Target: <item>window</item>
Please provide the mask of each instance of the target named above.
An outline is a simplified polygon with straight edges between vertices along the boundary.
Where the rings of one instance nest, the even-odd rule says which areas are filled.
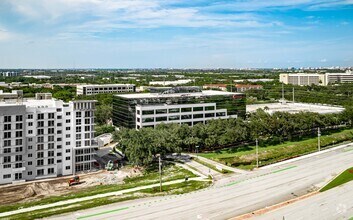
[[[194,106],[193,111],[203,111],[203,107],[195,107]]]
[[[11,124],[4,124],[4,129],[5,131],[10,130],[11,130]]]
[[[70,112],[66,112],[66,116],[70,116]]]
[[[48,134],[54,134],[54,128],[48,128]]]
[[[57,130],[57,134],[62,134],[62,130]]]
[[[70,170],[70,166],[66,166],[65,168],[66,170]]]
[[[33,155],[32,154],[28,154],[28,157],[32,157]]]
[[[50,135],[52,136],[48,136],[48,142],[50,142],[54,141],[55,137],[54,139],[54,135]]]
[[[81,127],[76,127],[76,132],[81,132],[82,131]]]
[[[30,150],[34,148],[32,147],[34,146],[30,145],[28,146],[28,150]]]
[[[37,176],[43,176],[44,174],[44,169],[41,169],[37,170]]]
[[[90,119],[88,118],[89,119],[85,119],[85,124],[90,124]]]
[[[167,121],[167,117],[156,117],[156,121],[158,122],[163,121]]]
[[[27,175],[30,176],[32,175],[32,171],[28,171]]]
[[[48,149],[54,149],[54,143],[48,143]]]
[[[29,119],[33,119],[33,115],[32,114],[28,114],[30,115],[27,115],[28,120]]]
[[[85,139],[89,139],[90,137],[90,133],[85,133]]]
[[[70,149],[66,149],[66,153],[70,153],[71,150]]]
[[[76,147],[81,147],[81,141],[76,141]]]
[[[151,118],[143,118],[142,121],[143,123],[154,122],[154,118],[150,117]]]
[[[225,116],[225,112],[217,112],[216,115],[217,117],[224,116]]]
[[[50,120],[49,122],[48,120],[48,126],[50,127],[54,126],[54,120]]]
[[[48,113],[48,119],[54,119],[54,113]]]
[[[44,144],[38,144],[37,147],[37,151],[44,150]]]
[[[5,174],[4,176],[3,174],[3,179],[7,179],[11,178],[11,174]]]
[[[17,162],[22,161],[22,155],[16,155],[15,158],[16,163]]]
[[[41,160],[37,160],[37,166],[43,166],[44,164],[44,160],[42,158]]]
[[[207,118],[214,117],[216,115],[213,113],[206,113],[205,116]]]
[[[137,115],[140,115],[140,110],[137,110]]]
[[[81,134],[76,134],[76,139],[81,139],[82,135],[81,137]]]
[[[11,140],[4,140],[4,147],[6,147],[11,146]]]
[[[54,158],[49,158],[48,161],[48,165],[50,165],[54,164]]]
[[[32,161],[28,161],[28,165],[31,166],[32,165]]]
[[[85,141],[85,146],[90,146],[90,141],[88,140]]]
[[[37,123],[37,127],[44,127],[44,121],[38,121]]]
[[[215,107],[213,106],[206,106],[205,109],[207,111],[215,110]]]
[[[81,117],[82,115],[82,113],[80,112],[76,112],[76,117]]]
[[[62,145],[57,145],[57,149],[61,149],[62,147]]]
[[[85,126],[85,131],[87,131],[85,132],[90,131],[90,126]]]
[[[43,158],[44,156],[44,152],[37,152],[37,158]]]
[[[33,130],[28,130],[28,134],[33,134]]]
[[[61,108],[57,108],[57,112],[62,112],[62,109]]]
[[[193,115],[194,120],[196,118],[203,118],[204,117],[203,114],[197,114]]]
[[[23,116],[21,115],[16,115],[16,121],[18,122],[23,120]]]
[[[33,122],[29,122],[28,125],[29,126],[33,126]]]
[[[62,126],[62,123],[57,123],[57,126],[60,127]]]
[[[16,147],[15,151],[18,152],[22,152],[23,151],[23,147]]]
[[[19,180],[22,179],[22,173],[15,173],[15,180]]]
[[[178,108],[171,108],[173,109],[169,109],[169,113],[179,113],[180,111],[180,109]]]
[[[62,119],[62,117],[63,116],[59,115],[58,114],[57,119]]]
[[[86,111],[85,113],[85,117],[91,117],[91,112],[90,111]]]
[[[22,139],[16,139],[15,141],[16,145],[22,145],[23,141],[22,143]]]
[[[66,123],[70,123],[72,121],[70,119],[66,119]]]
[[[48,151],[48,157],[53,157],[54,155],[54,151]]]
[[[175,120],[179,120],[181,118],[178,116],[169,116],[169,121]]]
[[[66,142],[66,145],[70,145],[71,143],[70,142]]]
[[[142,113],[144,115],[154,114],[154,110],[143,110]]]
[[[54,168],[48,168],[48,174],[54,174]]]
[[[156,114],[166,114],[167,113],[167,109],[156,109]]]
[[[32,142],[33,140],[33,138],[28,138],[28,142]]]
[[[70,127],[66,127],[66,131],[69,131],[71,128]]]
[[[181,112],[191,112],[193,110],[190,108],[181,108]]]
[[[16,131],[16,137],[22,137],[22,131]]]
[[[57,163],[62,163],[62,160],[57,160]]]
[[[22,167],[22,163],[16,163],[15,166],[15,168],[21,168]]]
[[[7,122],[11,122],[11,116],[4,116],[4,122],[6,123]]]
[[[44,141],[44,137],[37,137],[37,143],[43,143]]]
[[[42,112],[41,114],[37,114],[37,119],[39,120],[43,120],[44,118],[44,114]]]
[[[37,135],[43,135],[44,133],[44,129],[37,129]]]
[[[22,123],[16,123],[16,129],[18,130],[23,128],[23,127]]]
[[[190,119],[192,119],[192,115],[183,115],[182,114],[181,119],[185,120]]]
[[[70,157],[67,157],[64,159],[69,160],[70,160]]]
[[[4,153],[11,153],[11,148],[4,148]]]
[[[4,164],[3,167],[5,169],[11,168],[11,164]]]
[[[57,154],[58,157],[62,156],[62,154],[63,153],[59,152]]]
[[[11,132],[4,132],[4,138],[6,139],[7,138],[11,138]]]
[[[80,119],[76,119],[76,125],[81,125],[82,120]]]
[[[10,163],[11,161],[11,156],[4,156],[3,159],[3,163]]]

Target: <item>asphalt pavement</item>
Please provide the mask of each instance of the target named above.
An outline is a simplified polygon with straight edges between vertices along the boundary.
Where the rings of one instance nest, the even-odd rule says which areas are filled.
[[[167,196],[160,198],[151,198],[124,202],[80,211],[50,218],[53,219],[145,219],[227,219],[279,203],[316,190],[321,187],[336,175],[347,168],[353,167],[353,151],[344,148],[278,166],[273,166],[267,169],[263,169],[244,174],[235,174],[219,181],[212,187],[203,190],[181,195]],[[346,203],[348,211],[351,208],[350,203]]]

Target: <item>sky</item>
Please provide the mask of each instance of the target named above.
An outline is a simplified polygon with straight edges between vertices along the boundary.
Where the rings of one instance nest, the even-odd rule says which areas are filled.
[[[205,0],[0,0],[0,68],[272,68],[305,67],[353,66],[353,0]]]

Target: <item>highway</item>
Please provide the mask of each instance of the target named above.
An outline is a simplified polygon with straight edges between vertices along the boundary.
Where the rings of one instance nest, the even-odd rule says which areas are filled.
[[[219,181],[213,186],[207,189],[183,195],[141,199],[119,203],[52,217],[51,219],[62,219],[66,220],[73,219],[155,219],[227,219],[250,212],[288,200],[312,191],[322,186],[333,177],[345,169],[353,166],[353,151],[346,149],[337,150],[279,166],[275,166],[268,169],[263,169],[245,174],[234,175]],[[274,219],[283,214],[281,212],[277,215],[273,215]],[[338,218],[342,213],[336,213]],[[303,219],[312,219],[304,217]]]

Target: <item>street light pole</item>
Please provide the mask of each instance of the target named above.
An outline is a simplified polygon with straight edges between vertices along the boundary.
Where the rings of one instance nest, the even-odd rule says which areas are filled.
[[[259,161],[258,146],[258,140],[256,137],[256,166],[258,169],[259,165]]]
[[[318,129],[318,151],[322,150],[320,148],[320,135],[321,137],[320,126]]]
[[[196,156],[198,159],[198,150],[199,146],[196,146]]]
[[[160,181],[160,192],[162,192],[162,168],[161,165],[162,167],[161,159],[161,155],[159,155],[159,167]]]

